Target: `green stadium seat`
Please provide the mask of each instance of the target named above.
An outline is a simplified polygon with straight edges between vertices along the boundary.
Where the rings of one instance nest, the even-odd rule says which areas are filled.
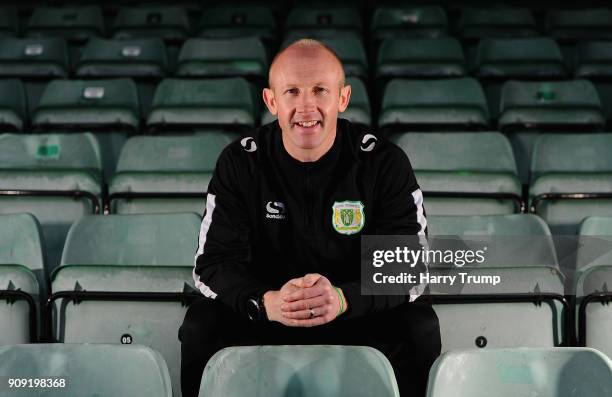
[[[44,245],[40,226],[36,219],[30,214],[15,214],[13,215],[0,215],[0,295],[3,299],[0,303],[0,345],[23,344],[37,341],[38,329],[40,325],[40,305],[46,300],[46,293],[47,279],[45,275]],[[34,327],[30,324],[30,315],[36,320]],[[31,298],[33,307],[28,307],[27,296]]]
[[[53,38],[29,39],[4,38],[0,40],[0,76],[5,77],[34,78],[44,79],[61,78],[67,78],[69,71],[69,55],[67,45],[63,39]]]
[[[161,38],[147,38],[142,39],[109,40],[97,39],[90,40],[83,50],[75,69],[75,73],[78,78],[108,78],[129,77],[135,81],[140,105],[140,114],[145,115],[149,113],[155,90],[159,81],[169,73],[169,63],[165,44]]]
[[[46,249],[47,262],[50,269],[58,264],[68,227],[79,217],[99,210],[99,197],[101,193],[101,165],[100,148],[93,134],[51,134],[31,135],[1,134],[0,139],[0,192],[0,214],[32,213],[42,225]]]
[[[479,79],[488,78],[525,79],[560,78],[566,77],[567,72],[559,46],[551,38],[521,38],[519,39],[485,39],[480,42],[476,58],[475,72]]]
[[[612,74],[612,43],[608,41],[589,41],[577,43],[575,55],[574,73],[576,78],[586,78],[593,82],[597,90],[601,100],[608,123],[612,122],[612,84],[611,80]]]
[[[579,230],[580,241],[576,270],[577,274],[574,292],[576,299],[576,323],[578,327],[578,340],[579,346],[585,346],[597,349],[612,359],[612,341],[609,336],[609,331],[612,324],[612,307],[608,303],[612,297],[608,286],[612,286],[612,217],[596,217],[587,217],[581,224]]]
[[[10,7],[4,6],[0,12],[0,38],[8,38],[17,36],[19,26],[18,21],[18,16],[17,9]]]
[[[365,49],[362,40],[354,37],[329,37],[331,38],[321,39],[322,42],[334,50],[342,62],[346,77],[355,77],[363,79],[367,79],[368,75],[368,63]]]
[[[546,16],[546,34],[557,40],[573,42],[581,40],[608,40],[612,39],[612,9],[602,8],[589,9],[583,9],[553,10],[548,12]]]
[[[137,87],[132,79],[126,78],[111,79],[79,80],[54,80],[47,84],[31,120],[33,127],[38,130],[45,131],[91,131],[95,133],[101,147],[105,177],[109,177],[115,167],[121,147],[125,141],[128,133],[139,131],[140,121],[140,106]]]
[[[226,38],[256,36],[268,41],[276,41],[276,21],[272,10],[268,7],[261,5],[249,4],[251,5],[229,4],[224,4],[204,10],[201,20],[199,36],[211,38]]]
[[[164,42],[156,38],[117,40],[95,39],[90,40],[84,48],[75,70],[75,74],[80,78],[111,78],[115,77],[148,78],[159,79],[164,77],[168,70],[168,63]]]
[[[473,63],[473,73],[483,84],[493,118],[497,119],[500,106],[501,91],[504,82],[512,79],[533,80],[554,80],[567,77],[568,73],[560,48],[555,41],[549,38],[526,38],[510,39],[482,39],[476,48]]]
[[[390,38],[383,41],[379,47],[376,70],[376,78],[386,78],[405,77],[409,78],[452,77],[460,77],[466,74],[465,59],[461,45],[457,39],[450,37],[428,39],[400,38]]]
[[[597,350],[585,348],[553,348],[551,349],[503,349],[487,351],[464,351],[448,352],[439,357],[431,368],[428,385],[427,397],[487,397],[493,394],[498,397],[535,396],[541,397],[606,396],[612,394],[612,362]]]
[[[23,82],[27,97],[27,106],[28,114],[32,114],[37,106],[43,91],[48,81],[57,78],[68,78],[70,70],[70,50],[63,38],[27,38],[21,39],[5,38],[0,40],[0,77],[13,78],[20,78]]]
[[[609,153],[612,149],[612,134],[583,134],[546,134],[539,137],[534,146],[531,170],[532,181],[529,191],[532,210],[544,218],[555,234],[568,235],[575,235],[582,220],[589,216],[612,216],[612,157]],[[581,195],[585,193],[608,195],[608,198],[597,198]]]
[[[415,133],[393,134],[389,139],[406,152],[410,160],[420,186],[425,194],[427,215],[482,215],[509,214],[521,211],[521,187],[511,146],[507,138],[499,132],[460,132],[432,133]]]
[[[113,31],[113,35],[115,39],[160,38],[168,42],[180,42],[186,39],[191,34],[191,29],[187,13],[185,9],[181,7],[171,6],[166,7],[161,6],[157,7],[126,7],[121,9],[115,20]]]
[[[81,44],[85,42],[90,38],[103,36],[105,32],[103,17],[100,8],[93,6],[83,6],[81,7],[36,7],[33,14],[30,18],[26,33],[28,37],[44,38],[47,37],[59,37],[64,38],[72,43]]]
[[[267,80],[268,62],[266,49],[260,39],[256,37],[217,39],[196,38],[187,40],[181,49],[179,56],[175,75],[182,77],[230,77],[239,76],[256,79],[260,81]]]
[[[563,303],[564,289],[564,277],[559,267],[552,238],[545,222],[537,216],[525,214],[465,216],[427,216],[431,248],[444,249],[457,243],[464,247],[479,241],[485,241],[488,248],[484,263],[463,266],[459,270],[473,276],[500,276],[501,281],[498,285],[487,284],[465,283],[456,288],[431,284],[429,286],[434,309],[439,317],[443,352],[456,349],[527,347],[552,347],[567,343],[566,320],[568,306]],[[449,272],[449,267],[430,263],[429,272],[443,275]],[[457,236],[439,248],[431,236]],[[457,268],[453,264],[451,274],[458,274]],[[483,297],[480,301],[469,300],[475,296]],[[531,294],[533,299],[523,300]],[[540,294],[549,294],[544,299]]]
[[[205,194],[219,155],[226,146],[239,136],[234,134],[212,131],[192,136],[179,136],[165,137],[151,136],[130,138],[123,147],[115,174],[109,184],[110,203],[109,210],[113,213],[158,213],[193,212],[203,215],[205,205]],[[138,197],[143,193],[150,197]]]
[[[351,96],[348,107],[343,113],[339,113],[339,117],[346,119],[353,123],[371,127],[371,111],[369,99],[364,83],[359,78],[346,78],[346,84],[351,85]],[[275,121],[277,118],[273,115],[265,108],[262,113],[262,125]]]
[[[290,396],[312,397],[319,396],[334,396],[338,397],[359,396],[398,397],[399,393],[393,370],[387,358],[376,349],[363,346],[301,346],[246,346],[225,348],[214,355],[205,368],[201,381],[199,397],[214,396],[235,397],[249,395],[257,395],[273,397]]]
[[[576,78],[608,78],[612,76],[612,70],[609,68],[612,63],[612,42],[608,41],[585,41],[577,44],[574,71]]]
[[[575,58],[575,44],[582,41],[593,40],[606,40],[608,41],[612,39],[612,9],[606,8],[585,8],[581,9],[551,10],[546,14],[546,34],[557,41],[561,46],[567,65],[573,65]]]
[[[601,130],[605,124],[605,118],[599,97],[593,84],[586,80],[574,80],[570,81],[554,81],[532,82],[508,81],[501,88],[500,112],[498,123],[499,128],[503,131],[509,133],[517,161],[520,177],[523,184],[529,183],[529,165],[531,161],[533,146],[540,132],[563,132],[596,131]]]
[[[83,130],[88,129],[116,129],[132,131],[138,131],[140,119],[138,96],[134,82],[129,79],[109,79],[107,80],[55,80],[49,83],[44,91],[37,109],[32,118],[32,123],[36,128],[57,130],[62,128]]]
[[[507,215],[475,215],[471,216],[453,215],[433,215],[429,216],[428,229],[432,236],[505,236],[551,236],[547,224],[539,216],[532,214],[509,214]],[[554,252],[551,247],[547,246],[545,256],[550,258],[554,258]],[[544,262],[554,263],[555,259],[550,259]],[[525,256],[531,253],[526,251]]]
[[[253,87],[244,78],[227,78],[223,79],[192,80],[165,79],[158,86],[154,96],[152,110],[148,117],[147,125],[150,130],[169,130],[201,128],[216,128],[225,127],[233,129],[245,129],[253,127],[256,122],[256,115],[259,111],[259,98],[257,98]]]
[[[383,97],[381,110],[378,121],[379,128],[408,130],[428,129],[464,129],[485,128],[489,122],[489,114],[485,97],[482,89],[478,81],[472,78],[458,78],[456,79],[418,80],[398,79],[393,79],[386,86]]]
[[[447,32],[448,26],[447,16],[443,8],[436,6],[410,7],[377,7],[374,12],[370,26],[372,39],[379,40],[392,37],[436,37],[445,36]]]
[[[20,80],[14,79],[0,79],[0,126],[5,132],[14,131],[20,131],[24,129],[24,126],[27,120],[27,112],[26,97],[23,85]]]
[[[287,34],[280,48],[284,48],[296,41],[303,38],[310,38],[320,41],[331,48],[341,60],[347,77],[357,77],[363,79],[368,79],[368,63],[365,48],[361,39],[357,37],[348,36],[344,37],[326,37],[314,32],[304,35],[296,34],[294,32]]]
[[[10,395],[16,397],[30,397],[35,396],[60,397],[68,395],[106,397],[126,396],[137,397],[172,397],[172,392],[167,366],[160,354],[153,350],[143,346],[118,346],[98,344],[33,344],[23,345],[0,346],[0,376],[5,379],[31,380],[35,386],[48,378],[55,382],[55,387],[24,387],[8,389],[8,383],[4,385]]]
[[[353,37],[361,37],[362,25],[361,16],[357,8],[346,5],[339,5],[327,4],[324,6],[311,5],[305,6],[298,6],[289,11],[285,24],[285,29],[289,32],[299,35],[306,36],[313,31],[328,37],[342,37],[346,36]]]
[[[469,8],[465,9],[460,18],[458,25],[458,33],[462,40],[467,41],[476,41],[487,38],[509,38],[532,37],[538,35],[538,31],[535,18],[529,9],[523,8],[507,8]]]
[[[61,263],[51,277],[53,316],[53,339],[65,343],[101,343],[145,345],[159,351],[169,365],[174,395],[180,396],[180,343],[177,336],[177,331],[183,320],[189,300],[185,292],[196,291],[192,280],[193,256],[196,249],[201,218],[195,214],[149,214],[136,215],[85,216],[73,224],[67,237]],[[87,298],[86,293],[107,293],[101,300]],[[72,299],[83,291],[80,296],[77,304]]]

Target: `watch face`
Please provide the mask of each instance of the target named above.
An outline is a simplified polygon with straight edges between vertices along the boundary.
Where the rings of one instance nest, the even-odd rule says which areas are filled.
[[[247,302],[246,306],[247,314],[250,320],[253,321],[258,321],[260,313],[258,302],[254,299],[249,299]]]

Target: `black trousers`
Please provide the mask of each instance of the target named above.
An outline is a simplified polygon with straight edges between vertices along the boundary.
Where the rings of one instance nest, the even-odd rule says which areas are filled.
[[[402,397],[425,396],[428,373],[433,362],[439,356],[441,347],[439,325],[437,317],[431,306],[421,303],[407,303],[388,311],[354,319],[344,319],[340,318],[325,325],[309,328],[292,328],[275,322],[256,324],[240,316],[224,305],[216,301],[203,298],[192,303],[188,309],[182,326],[178,333],[181,341],[181,384],[183,397],[197,397],[203,371],[208,360],[219,350],[227,346],[253,345],[322,344],[371,346],[381,351],[390,361],[394,370]]]

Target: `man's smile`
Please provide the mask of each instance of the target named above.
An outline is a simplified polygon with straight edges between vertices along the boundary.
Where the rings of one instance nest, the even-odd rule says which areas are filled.
[[[293,126],[297,126],[296,125],[303,128],[313,128],[319,125],[320,125],[321,122],[318,120],[309,120],[307,121],[301,121],[295,122],[294,121]]]

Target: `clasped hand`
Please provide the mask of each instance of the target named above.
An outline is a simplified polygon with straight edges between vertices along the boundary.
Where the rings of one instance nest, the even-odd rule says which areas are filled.
[[[347,310],[346,300],[341,289],[334,287],[327,278],[319,274],[308,274],[303,277],[290,280],[278,291],[269,291],[264,294],[264,302],[269,321],[276,321],[288,326],[297,327],[311,327],[329,323]]]

